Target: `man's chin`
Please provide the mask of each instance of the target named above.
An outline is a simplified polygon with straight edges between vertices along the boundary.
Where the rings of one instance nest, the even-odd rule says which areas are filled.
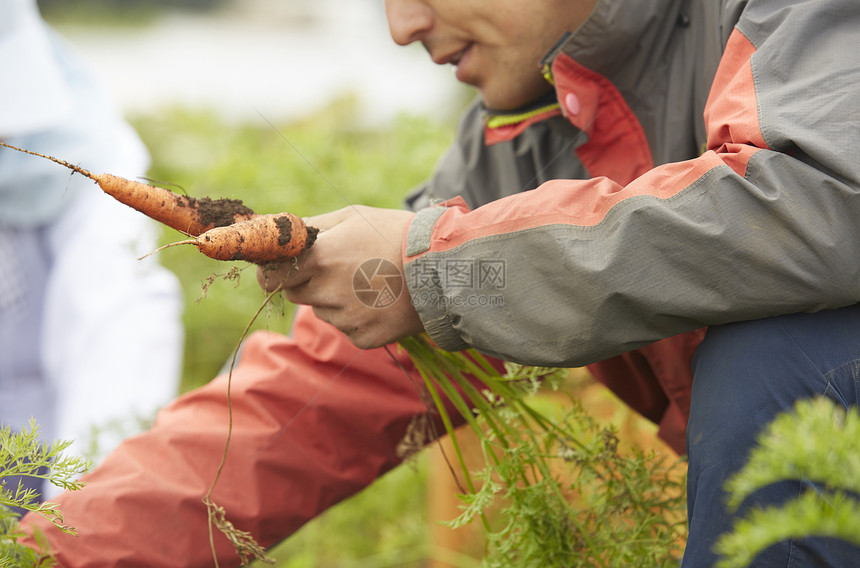
[[[516,112],[521,109],[529,106],[532,101],[523,101],[522,104],[517,104],[512,102],[506,101],[497,102],[497,99],[481,97],[483,105],[488,111],[500,114],[504,114]]]
[[[483,91],[479,91],[482,102],[485,108],[491,112],[497,112],[501,114],[516,112],[525,109],[541,104],[545,104],[549,101],[554,98],[551,87],[542,91],[518,94],[511,94],[504,96],[500,96],[495,93],[486,93]]]

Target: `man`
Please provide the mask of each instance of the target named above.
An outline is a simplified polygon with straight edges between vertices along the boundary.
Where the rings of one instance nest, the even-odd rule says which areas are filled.
[[[420,398],[385,351],[350,349],[349,344],[370,349],[423,330],[446,350],[471,346],[499,358],[553,365],[590,365],[595,375],[660,427],[663,438],[683,452],[684,423],[689,464],[690,537],[683,566],[712,566],[711,545],[732,521],[723,504],[721,485],[742,463],[760,428],[800,398],[825,394],[845,405],[856,404],[860,337],[860,224],[860,164],[847,150],[859,142],[856,88],[860,63],[847,55],[857,40],[860,6],[852,0],[711,2],[707,0],[575,1],[387,0],[391,34],[398,43],[422,42],[436,63],[456,65],[457,78],[478,88],[482,101],[465,115],[457,142],[430,181],[408,200],[414,212],[353,208],[308,220],[323,231],[296,271],[260,275],[266,288],[283,287],[288,299],[314,307],[300,311],[291,338],[251,337],[233,377],[237,412],[231,452],[215,496],[239,526],[270,546],[319,511],[365,486],[398,461],[394,449],[412,417],[423,410]],[[91,479],[90,493],[60,500],[68,521],[82,530],[79,541],[51,537],[65,566],[204,566],[209,560],[199,546],[206,518],[198,503],[217,464],[225,386],[223,377],[165,410],[151,432],[121,447]],[[361,261],[379,257],[402,267],[410,292],[384,309],[365,307],[351,291],[353,274]],[[756,559],[763,566],[856,566],[857,550],[812,538],[780,544]],[[505,261],[504,305],[494,310],[468,300],[486,288],[449,285],[452,266],[488,260]],[[755,493],[749,505],[779,502],[805,489],[804,483],[787,483]],[[108,522],[82,514],[105,509]]]

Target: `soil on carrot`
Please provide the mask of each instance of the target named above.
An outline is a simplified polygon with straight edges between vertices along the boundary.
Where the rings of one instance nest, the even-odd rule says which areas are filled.
[[[292,232],[292,221],[287,217],[285,216],[274,220],[279,233],[278,238],[278,246],[284,246],[290,243]]]
[[[254,215],[254,211],[244,205],[242,201],[237,199],[213,199],[206,197],[200,198],[196,198],[185,196],[184,201],[180,201],[180,206],[186,206],[195,208],[199,213],[201,225],[208,227],[221,227],[233,224],[237,217],[250,217]]]
[[[308,249],[314,244],[319,232],[318,228],[310,226],[306,226],[307,238],[304,250]]]
[[[275,220],[275,223],[278,230],[278,246],[285,246],[290,243],[292,236],[292,223],[286,215]],[[316,239],[319,231],[317,228],[308,226],[306,227],[307,239],[303,250],[306,250],[312,246]]]

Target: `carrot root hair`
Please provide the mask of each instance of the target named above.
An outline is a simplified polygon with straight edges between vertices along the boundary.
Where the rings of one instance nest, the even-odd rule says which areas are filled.
[[[96,176],[87,170],[79,166],[49,155],[25,149],[0,141],[0,145],[7,148],[46,159],[70,169],[77,173],[96,181]]]

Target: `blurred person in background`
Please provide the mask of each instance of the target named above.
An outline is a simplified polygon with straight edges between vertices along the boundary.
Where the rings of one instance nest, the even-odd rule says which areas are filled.
[[[0,147],[0,423],[16,431],[35,419],[44,440],[74,440],[70,455],[102,454],[153,417],[155,411],[178,393],[183,337],[179,281],[154,258],[136,260],[156,247],[158,228],[147,218],[104,194],[92,181],[44,159]],[[135,177],[144,175],[150,162],[146,149],[88,68],[41,18],[34,0],[1,0],[0,5],[0,141],[70,161],[92,171]],[[25,485],[49,496],[55,488],[42,486],[41,480],[22,478]],[[7,487],[15,487],[18,479],[6,479]]]
[[[288,299],[300,305],[290,337],[260,332],[248,337],[232,377],[233,429],[229,454],[212,497],[235,526],[271,547],[329,507],[361,490],[402,461],[396,450],[413,420],[427,411],[408,374],[409,358],[378,347],[424,330],[441,349],[474,348],[491,356],[529,364],[587,367],[632,408],[658,425],[661,438],[689,459],[688,506],[690,532],[682,566],[702,568],[715,565],[714,543],[746,509],[727,511],[722,484],[745,463],[759,430],[802,398],[825,396],[844,407],[857,406],[860,355],[860,164],[855,155],[860,143],[857,90],[860,62],[853,54],[860,37],[860,4],[855,0],[637,0],[385,0],[391,35],[398,44],[422,43],[435,63],[456,68],[456,77],[481,94],[462,119],[458,137],[428,182],[406,200],[410,211],[353,207],[307,220],[322,231],[283,286]],[[87,479],[87,487],[58,500],[67,522],[79,529],[79,537],[47,533],[62,567],[123,567],[199,568],[212,565],[206,508],[200,502],[215,477],[224,448],[228,378],[223,376],[167,405],[149,431],[122,444]],[[758,557],[754,566],[856,567],[860,551],[841,542],[813,538],[784,540]],[[352,287],[356,268],[369,259],[384,259],[403,270],[408,291],[382,309],[362,304]],[[748,498],[745,508],[783,503],[811,487],[798,479],[763,488]],[[485,260],[504,261],[505,282],[465,285],[451,274]],[[240,559],[220,533],[213,540],[222,565],[238,566]],[[471,299],[486,293],[502,294],[504,305],[492,309]],[[22,523],[50,528],[32,514]],[[265,287],[282,284],[270,272]]]

